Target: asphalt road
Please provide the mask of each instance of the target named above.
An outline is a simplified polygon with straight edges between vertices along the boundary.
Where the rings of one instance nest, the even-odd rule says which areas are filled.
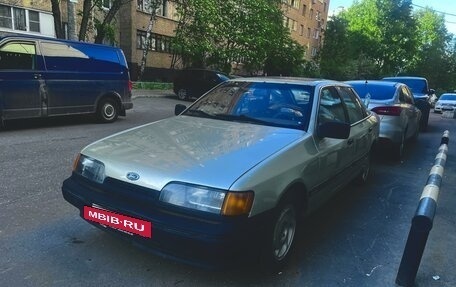
[[[60,189],[63,180],[70,175],[73,158],[82,147],[100,138],[128,128],[173,115],[174,104],[179,103],[172,97],[156,97],[149,92],[137,92],[141,97],[134,99],[134,109],[127,112],[127,116],[112,124],[96,124],[91,117],[68,117],[48,120],[29,120],[10,122],[0,135],[0,286],[393,286],[412,218],[435,157],[444,130],[450,130],[449,151],[435,219],[416,280],[416,286],[456,286],[456,247],[456,196],[454,187],[456,183],[456,149],[451,138],[456,136],[456,119],[448,119],[432,113],[428,131],[421,134],[417,142],[408,146],[402,162],[390,161],[382,152],[375,155],[372,178],[365,187],[349,186],[320,210],[309,218],[303,232],[299,236],[294,255],[290,263],[281,273],[266,275],[253,269],[210,271],[185,265],[149,254],[86,223],[79,216],[78,210],[63,200]]]

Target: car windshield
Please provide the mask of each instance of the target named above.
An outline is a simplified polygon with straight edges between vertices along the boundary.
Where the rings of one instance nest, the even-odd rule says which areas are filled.
[[[365,98],[369,95],[370,99],[375,100],[388,100],[393,98],[395,94],[395,87],[393,86],[381,85],[376,85],[367,83],[355,83],[357,84],[350,83],[350,84],[355,90],[359,96],[359,97],[364,99]]]
[[[230,121],[246,122],[257,124],[283,127],[307,130],[310,117],[314,88],[313,86],[295,84],[275,83],[232,81],[228,81],[220,85],[195,102],[184,114],[191,116],[205,117]]]
[[[440,100],[447,100],[456,101],[456,94],[442,94],[440,98]]]

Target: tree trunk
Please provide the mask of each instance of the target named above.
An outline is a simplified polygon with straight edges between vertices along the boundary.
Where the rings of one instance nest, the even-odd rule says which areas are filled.
[[[54,21],[54,22],[56,37],[61,39],[65,38],[64,30],[62,24],[61,18],[60,1],[58,0],[51,0],[52,10]]]
[[[148,25],[146,34],[146,38],[145,49],[143,50],[143,54],[140,66],[140,72],[138,77],[138,81],[141,81],[145,68],[146,64],[147,56],[149,49],[150,45],[153,26],[154,23],[156,19],[156,12],[159,6],[161,1],[159,0],[152,0],[150,3],[151,14]]]
[[[111,7],[103,20],[102,24],[98,27],[97,28],[97,34],[94,42],[99,44],[103,43],[103,41],[106,35],[106,27],[110,24],[121,7],[123,5],[122,0],[114,0]]]
[[[82,18],[78,37],[79,41],[85,41],[86,39],[87,32],[88,28],[89,20],[90,15],[94,7],[94,5],[92,5],[92,0],[84,0],[83,5]]]

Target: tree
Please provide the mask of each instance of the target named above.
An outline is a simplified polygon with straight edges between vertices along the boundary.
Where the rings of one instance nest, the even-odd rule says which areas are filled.
[[[296,55],[296,47],[290,40],[289,31],[283,25],[283,14],[280,0],[252,0],[248,1],[226,0],[176,0],[177,11],[180,19],[174,40],[173,47],[185,66],[204,67],[212,67],[226,71],[230,71],[232,64],[241,63],[248,72],[255,73],[265,68],[267,58],[270,64],[277,63],[270,58],[275,57],[279,52],[283,55]],[[298,58],[303,59],[303,53],[301,49],[302,54]]]
[[[140,67],[140,71],[138,79],[140,81],[143,75],[145,69],[148,51],[149,51],[151,44],[151,40],[153,25],[155,23],[156,19],[156,14],[157,10],[162,2],[161,0],[151,0],[149,4],[149,10],[151,14],[150,17],[146,33],[146,37],[145,48],[143,49],[143,53],[141,62]]]

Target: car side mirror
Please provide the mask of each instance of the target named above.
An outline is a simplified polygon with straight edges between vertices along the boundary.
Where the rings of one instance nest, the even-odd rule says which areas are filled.
[[[187,107],[185,105],[181,104],[176,104],[174,111],[175,116],[176,115],[180,115]]]
[[[340,122],[336,121],[328,121],[330,122],[325,122],[319,125],[317,129],[317,135],[321,138],[326,138],[324,137],[339,139],[345,139],[349,138],[350,132],[350,127],[351,127],[349,123]]]
[[[435,90],[433,89],[429,89],[429,94],[435,94]]]

